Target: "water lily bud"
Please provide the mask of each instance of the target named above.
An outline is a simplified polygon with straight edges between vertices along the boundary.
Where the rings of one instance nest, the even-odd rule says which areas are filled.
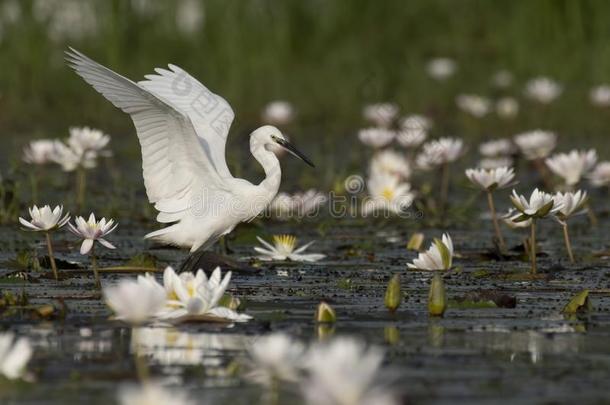
[[[334,310],[330,305],[323,301],[318,305],[316,312],[315,317],[316,322],[321,323],[332,323],[336,322],[336,314]]]
[[[400,281],[400,276],[396,273],[390,280],[387,287],[384,300],[384,304],[389,311],[393,313],[399,306],[402,300],[402,297]]]
[[[395,326],[386,326],[384,329],[384,339],[388,344],[393,345],[397,344],[400,340],[400,334],[398,328]]]
[[[428,310],[430,316],[443,316],[446,309],[446,297],[445,288],[442,276],[439,274],[435,274],[431,282],[428,300]]]
[[[592,308],[589,298],[589,290],[585,289],[572,297],[572,298],[562,311],[564,314],[571,315],[591,310]]]
[[[407,250],[409,250],[420,251],[424,241],[424,234],[419,232],[418,233],[414,233],[410,238],[407,244]]]

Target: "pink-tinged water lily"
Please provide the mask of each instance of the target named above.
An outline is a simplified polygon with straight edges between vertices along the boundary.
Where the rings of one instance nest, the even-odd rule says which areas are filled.
[[[322,254],[312,253],[304,253],[306,249],[310,247],[315,242],[313,241],[308,243],[296,249],[297,237],[290,235],[274,235],[273,240],[274,244],[272,245],[266,241],[259,237],[257,237],[258,240],[265,248],[258,247],[254,247],[254,250],[261,254],[257,257],[261,260],[267,261],[276,260],[281,261],[286,260],[306,262],[315,262],[320,260],[327,256]]]
[[[106,240],[105,237],[116,229],[117,225],[112,218],[107,221],[104,217],[97,222],[95,216],[92,212],[87,220],[80,216],[75,218],[75,225],[71,224],[68,224],[70,231],[77,236],[83,239],[83,241],[79,252],[84,255],[89,253],[93,247],[95,241],[110,249],[115,249],[115,246]]]
[[[122,279],[115,285],[104,287],[103,294],[106,303],[115,314],[116,319],[135,324],[141,324],[157,318],[165,308],[167,302],[166,291],[155,279],[152,275],[148,274],[143,276],[138,276],[137,279]]]
[[[452,240],[448,233],[443,234],[441,239],[435,238],[429,249],[425,252],[419,253],[417,258],[411,263],[408,263],[408,268],[422,270],[451,270],[454,251]]]
[[[48,204],[40,208],[35,205],[31,208],[29,208],[29,212],[31,219],[29,221],[19,216],[19,222],[23,225],[25,230],[46,232],[61,228],[68,223],[70,219],[70,213],[63,214],[63,206],[59,205],[52,209]]]
[[[567,186],[573,186],[579,183],[582,177],[590,172],[597,162],[597,152],[593,149],[586,151],[573,150],[568,153],[562,153],[556,154],[545,160],[546,164],[553,173],[562,178]]]
[[[515,184],[514,180],[515,174],[513,168],[505,167],[501,167],[496,169],[467,169],[465,173],[469,180],[476,186],[486,191],[491,191],[508,187]]]
[[[13,380],[25,377],[26,369],[27,364],[31,358],[33,350],[29,340],[23,337],[16,339],[13,333],[9,332],[0,333],[0,374],[9,380]]]

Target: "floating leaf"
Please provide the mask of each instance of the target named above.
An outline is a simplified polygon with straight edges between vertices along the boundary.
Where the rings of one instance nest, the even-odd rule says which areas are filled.
[[[592,307],[589,297],[589,290],[585,289],[572,297],[568,304],[564,307],[562,312],[565,314],[574,314],[591,311]]]

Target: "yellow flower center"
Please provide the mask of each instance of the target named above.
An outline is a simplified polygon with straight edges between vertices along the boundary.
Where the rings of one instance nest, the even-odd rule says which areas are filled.
[[[394,189],[387,187],[383,189],[383,190],[381,193],[382,197],[389,201],[393,200],[395,195]]]
[[[273,240],[276,248],[285,250],[283,251],[292,252],[296,245],[297,240],[295,236],[289,235],[273,235]]]

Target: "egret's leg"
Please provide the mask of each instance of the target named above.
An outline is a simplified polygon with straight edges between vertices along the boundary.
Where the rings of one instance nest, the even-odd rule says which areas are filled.
[[[190,253],[183,263],[182,263],[178,272],[180,273],[185,272],[195,272],[199,269],[197,267],[201,257],[204,253],[204,249],[200,248],[194,252]]]
[[[228,255],[234,252],[229,246],[228,234],[220,237],[220,241],[221,254],[226,255]]]

